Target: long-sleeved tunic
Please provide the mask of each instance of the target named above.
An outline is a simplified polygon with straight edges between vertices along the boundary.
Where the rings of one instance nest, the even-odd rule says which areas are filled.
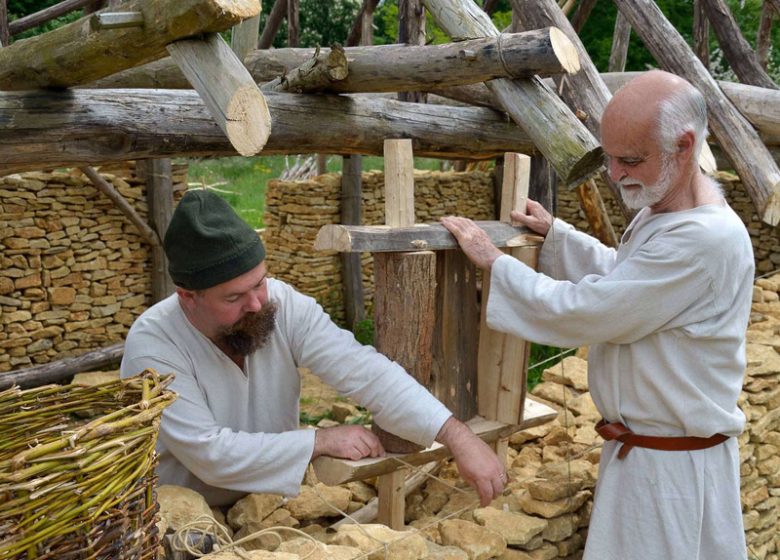
[[[738,436],[746,420],[737,405],[745,367],[745,334],[750,310],[754,264],[750,238],[736,214],[724,203],[671,213],[653,214],[647,207],[637,214],[616,251],[556,219],[540,252],[540,274],[507,255],[493,264],[487,314],[490,327],[545,344],[567,347],[589,345],[589,389],[599,411],[608,421],[620,421],[640,435],[708,437],[716,433]],[[667,452],[634,447],[624,460],[618,460],[619,442],[605,442],[585,553],[586,560],[737,560],[746,556],[739,493],[738,443],[734,437],[711,449],[688,452]]]
[[[246,358],[244,371],[190,323],[182,311],[176,294],[150,308],[135,321],[128,335],[120,375],[132,376],[147,368],[176,375],[172,387],[179,397],[163,414],[158,445],[160,460],[158,471],[161,483],[189,487],[203,494],[211,505],[231,504],[248,492],[296,495],[313,451],[315,430],[299,428],[300,367],[306,367],[344,395],[369,408],[377,422],[402,437],[429,446],[451,413],[399,366],[371,348],[358,343],[350,333],[337,327],[312,298],[303,295],[281,281],[268,279],[269,298],[277,304],[276,326],[267,344]]]

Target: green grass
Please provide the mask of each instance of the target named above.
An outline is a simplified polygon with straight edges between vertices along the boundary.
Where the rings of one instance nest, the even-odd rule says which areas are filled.
[[[211,188],[226,200],[247,223],[258,229],[264,227],[263,217],[265,206],[265,194],[268,181],[279,177],[288,166],[293,167],[296,162],[296,156],[268,156],[246,157],[237,157],[188,159],[190,188],[197,188],[203,186]],[[383,169],[383,157],[365,156],[362,163],[364,171]],[[439,169],[442,161],[428,158],[415,158],[415,169]],[[341,172],[341,157],[329,156],[327,164],[327,172]]]

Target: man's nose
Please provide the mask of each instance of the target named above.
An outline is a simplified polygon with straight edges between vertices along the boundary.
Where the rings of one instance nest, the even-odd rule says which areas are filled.
[[[263,303],[259,294],[251,293],[245,306],[245,311],[250,312],[257,312],[262,309]]]
[[[612,180],[616,182],[622,179],[626,176],[623,166],[619,162],[612,158],[608,158],[608,169],[609,175]]]

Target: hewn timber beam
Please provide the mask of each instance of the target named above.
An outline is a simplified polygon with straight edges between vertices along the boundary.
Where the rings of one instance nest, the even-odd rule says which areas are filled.
[[[270,134],[271,119],[265,98],[242,62],[218,34],[212,33],[201,39],[185,39],[170,44],[166,47],[174,61],[203,100],[211,115],[239,154],[247,156],[256,154],[261,151]]]
[[[550,163],[558,175],[566,185],[576,185],[591,177],[603,164],[603,152],[597,140],[555,93],[545,86],[537,76],[529,79],[513,80],[502,78],[491,80],[485,83],[512,119],[528,134],[534,144]],[[440,27],[454,39],[464,39],[493,36],[502,36],[488,16],[471,0],[424,0],[424,4]]]
[[[727,153],[746,190],[750,195],[759,216],[766,223],[773,226],[780,224],[780,170],[755,130],[728,100],[710,74],[703,66],[684,39],[666,18],[656,4],[648,0],[615,0],[617,7],[626,17],[647,48],[662,67],[687,79],[702,92],[706,100],[710,127],[722,149]]]
[[[143,16],[143,26],[114,29],[98,29],[91,25],[92,17],[85,17],[75,22],[40,35],[19,41],[0,51],[0,90],[25,90],[48,87],[68,87],[88,83],[128,68],[164,57],[166,45],[177,40],[205,33],[214,33],[228,29],[244,19],[260,14],[259,0],[178,0],[174,2],[163,0],[128,0],[110,9],[116,12],[140,12]]]
[[[498,37],[488,37],[438,45],[415,46],[397,45],[345,47],[349,74],[346,79],[333,83],[328,91],[340,93],[413,91],[436,85],[444,87],[480,82],[502,77],[529,77],[533,75],[546,76],[575,73],[580,69],[580,62],[569,39],[556,28],[546,28],[505,35]],[[142,88],[187,89],[192,87],[170,59],[163,59],[107,77],[88,86],[96,88]],[[254,50],[243,61],[257,83],[269,82],[303,65],[316,56],[317,50],[312,48],[282,48],[267,50]],[[328,56],[330,49],[322,48],[319,55]]]
[[[77,373],[116,364],[121,359],[124,349],[124,343],[118,343],[108,347],[88,352],[79,356],[67,358],[57,361],[28,368],[0,374],[0,391],[15,385],[24,388],[34,387],[47,384],[63,382]]]
[[[431,224],[402,227],[393,227],[384,225],[366,226],[331,224],[321,227],[316,238],[314,248],[319,251],[354,252],[398,252],[442,250],[457,249],[458,245],[453,236],[440,224]],[[491,221],[478,221],[477,224],[486,232],[497,247],[518,247],[537,244],[539,238],[529,234],[527,228],[513,226],[505,222]]]
[[[91,165],[111,161],[121,161],[158,157],[224,156],[236,153],[195,92],[183,90],[67,90],[0,93],[0,174],[51,167]],[[411,138],[417,156],[453,159],[489,159],[508,151],[531,153],[535,151],[527,136],[500,113],[486,108],[435,106],[399,102],[374,96],[359,97],[268,93],[266,97],[274,126],[262,154],[321,153],[382,155],[384,138]]]

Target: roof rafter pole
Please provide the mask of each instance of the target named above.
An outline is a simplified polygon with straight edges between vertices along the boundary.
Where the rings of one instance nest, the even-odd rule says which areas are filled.
[[[281,25],[282,20],[286,17],[287,9],[287,0],[276,0],[270,13],[269,14],[258,43],[258,49],[270,49]]]
[[[203,100],[215,121],[223,131],[239,154],[247,156],[260,152],[270,135],[271,119],[266,101],[259,88],[243,64],[219,35],[213,32],[202,39],[192,39],[182,40],[169,44],[167,49],[171,56]]]
[[[0,0],[0,48],[4,47],[8,45],[10,41],[10,34],[8,20],[7,0]]]
[[[166,56],[166,45],[179,39],[206,33],[214,33],[228,29],[243,19],[258,15],[260,8],[259,0],[178,0],[174,3],[163,0],[128,0],[116,6],[116,10],[143,13],[144,26],[105,30],[93,29],[87,17],[52,31],[13,43],[6,49],[0,50],[0,90],[22,90],[46,87],[69,87],[87,83],[137,65]]]
[[[287,39],[288,43],[288,47],[297,47],[299,43],[300,25],[300,9],[299,0],[287,0],[287,14],[288,34]]]
[[[685,78],[701,91],[707,102],[710,128],[716,137],[722,149],[727,153],[751,198],[762,221],[774,226],[780,223],[780,170],[756,132],[728,100],[710,74],[697,58],[684,39],[666,18],[655,3],[649,0],[614,0],[619,10],[625,14],[635,32],[639,35],[650,52],[662,67]]]
[[[780,12],[776,12],[773,6],[766,0],[762,4],[762,8],[756,42],[756,52],[757,60],[762,69],[766,70],[768,65],[768,57],[771,44],[771,33],[774,16],[780,17]]]
[[[695,53],[706,69],[709,69],[710,60],[709,59],[709,24],[703,4],[703,0],[694,0],[693,34],[694,50]]]
[[[484,81],[498,77],[545,76],[576,72],[581,67],[573,44],[558,28],[544,28],[501,36],[501,55],[497,36],[438,45],[417,46],[395,45],[345,47],[344,51],[349,61],[349,77],[331,86],[331,91],[344,93],[415,91],[434,83],[442,87]],[[169,58],[119,73],[94,83],[90,87],[109,88],[120,87],[176,89],[187,89],[192,87]],[[304,64],[315,56],[316,48],[281,48],[252,51],[245,59],[245,64],[257,83],[269,82]],[[330,48],[321,48],[320,53],[324,58],[330,52]]]
[[[603,163],[603,153],[600,145],[590,132],[575,116],[557,95],[548,89],[537,76],[529,79],[510,80],[503,78],[488,81],[487,85],[513,120],[530,136],[535,146],[544,154],[565,184],[576,185],[593,175]],[[424,0],[424,4],[438,24],[454,39],[461,39],[501,35],[486,13],[470,0]]]
[[[582,0],[575,11],[571,19],[571,24],[576,33],[579,33],[583,28],[596,4],[596,0]]]
[[[0,122],[8,123],[0,136],[0,174],[49,167],[89,165],[104,162],[158,157],[235,155],[235,151],[195,92],[187,90],[67,90],[0,93]],[[268,93],[266,97],[273,122],[271,134],[263,151],[265,155],[304,153],[365,154],[382,155],[384,138],[410,137],[419,157],[439,157],[449,159],[488,159],[507,151],[534,152],[534,147],[523,133],[503,115],[491,109],[406,103],[380,98]],[[311,133],[315,120],[318,134]]]
[[[711,26],[717,38],[726,59],[741,82],[770,89],[777,89],[778,87],[760,65],[755,53],[742,34],[728,6],[724,0],[701,0],[703,6]]]
[[[613,40],[611,50],[608,67],[610,72],[621,72],[625,70],[627,56],[631,32],[631,26],[622,14],[618,12],[616,19],[613,36]]]
[[[10,35],[15,35],[73,11],[81,8],[94,2],[94,0],[64,0],[64,1],[29,15],[20,18],[9,23],[9,29]]]

